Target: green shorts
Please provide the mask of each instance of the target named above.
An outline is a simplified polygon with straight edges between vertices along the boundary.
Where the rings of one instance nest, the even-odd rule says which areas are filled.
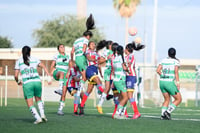
[[[75,62],[81,72],[84,70],[86,70],[87,66],[87,60],[85,56],[83,55],[81,56],[76,56],[75,58]]]
[[[110,81],[111,75],[111,69],[105,69],[104,74],[104,80],[106,81]]]
[[[162,93],[169,93],[171,95],[175,95],[180,92],[178,91],[180,90],[178,90],[176,85],[175,85],[174,81],[160,81],[159,85],[160,83],[160,89]]]
[[[56,76],[56,75],[59,71],[55,69],[53,73],[53,77],[56,81],[60,81],[59,80]],[[66,75],[67,73],[62,72],[64,73],[64,81],[63,79],[64,83],[64,85],[65,87],[67,82]]]
[[[125,80],[121,80],[119,81],[115,81],[113,82],[115,87],[120,94],[121,90],[123,92],[127,92]]]
[[[41,82],[30,82],[25,84],[24,83],[23,88],[24,98],[27,99],[35,97],[33,96],[41,97],[42,89],[42,87]]]

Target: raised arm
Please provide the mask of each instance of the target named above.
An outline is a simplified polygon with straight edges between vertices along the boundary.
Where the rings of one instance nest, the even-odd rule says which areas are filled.
[[[46,67],[43,63],[40,62],[38,66],[43,68],[44,70],[48,76],[51,76]]]

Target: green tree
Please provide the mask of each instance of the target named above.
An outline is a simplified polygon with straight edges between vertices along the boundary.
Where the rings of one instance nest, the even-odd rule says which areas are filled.
[[[76,39],[82,36],[84,31],[86,30],[86,18],[77,19],[77,17],[69,15],[64,15],[66,16],[61,16],[51,20],[47,20],[42,22],[42,27],[39,29],[34,30],[33,35],[36,39],[37,43],[35,46],[36,47],[55,47],[59,44],[63,44],[66,46],[72,46],[75,40]],[[104,36],[98,29],[94,29],[93,31],[92,29],[93,34],[92,41],[98,42],[104,38]]]
[[[4,37],[0,36],[0,48],[12,48],[13,46],[10,39],[7,38],[9,37]]]
[[[113,4],[115,9],[117,9],[118,13],[119,11],[120,16],[125,18],[126,20],[126,28],[125,39],[125,43],[127,43],[128,39],[128,19],[134,14],[136,10],[136,7],[139,3],[140,5],[141,0],[113,0]]]

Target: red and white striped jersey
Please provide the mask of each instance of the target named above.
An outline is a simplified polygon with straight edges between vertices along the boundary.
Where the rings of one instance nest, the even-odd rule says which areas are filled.
[[[86,57],[88,55],[92,58],[97,60],[95,61],[89,61],[87,58],[88,66],[89,66],[93,65],[98,66],[98,60],[100,57],[97,52],[89,49],[86,51]]]
[[[125,62],[128,64],[126,65],[130,64],[132,65],[128,67],[128,69],[130,73],[126,72],[126,75],[129,76],[136,76],[135,65],[135,61],[134,54],[132,53],[130,54],[125,57]]]
[[[69,87],[79,88],[80,84],[80,83],[75,81],[73,78],[74,77],[80,78],[81,76],[81,75],[80,71],[76,69],[74,67],[70,69],[70,73],[69,78],[67,82],[66,86]]]

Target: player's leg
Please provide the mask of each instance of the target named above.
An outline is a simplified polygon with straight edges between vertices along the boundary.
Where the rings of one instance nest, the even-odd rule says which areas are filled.
[[[74,115],[77,116],[78,114],[78,106],[80,102],[80,91],[78,90],[74,95]]]
[[[43,101],[42,101],[41,97],[42,93],[41,95],[42,91],[42,87],[41,82],[35,82],[34,85],[35,90],[33,91],[35,91],[34,96],[35,94],[35,100],[37,103],[40,114],[41,117],[44,122],[47,122],[47,119],[45,113]]]
[[[113,119],[115,114],[116,113],[119,102],[119,96],[120,96],[118,91],[116,87],[114,86],[113,81],[112,79],[111,81],[111,86],[113,93],[113,97],[115,98],[113,98],[115,106],[112,116]]]
[[[162,105],[161,112],[161,119],[167,119],[165,115],[166,110],[167,111],[169,103],[170,103],[170,94],[167,92],[163,93],[162,94],[164,98],[164,101]]]
[[[53,73],[53,75],[54,79],[59,81],[59,88],[56,90],[54,92],[60,95],[62,95],[62,89],[64,85],[64,79],[65,73],[60,71],[55,70]]]
[[[93,84],[88,83],[88,86],[87,91],[84,93],[81,103],[80,107],[81,105],[79,115],[84,115],[84,106],[87,100],[87,99],[92,91],[94,86]]]
[[[119,94],[117,90],[112,92],[114,93],[113,94],[114,98],[113,98],[115,106],[112,116],[113,119],[114,117],[114,116],[117,110],[117,108],[119,104]]]
[[[132,118],[132,119],[136,119],[140,117],[141,115],[138,110],[137,105],[137,104],[134,97],[133,98],[134,90],[136,89],[134,89],[136,81],[136,76],[126,76],[126,86],[128,94],[129,101],[131,105],[134,112],[134,114]]]
[[[126,110],[126,106],[128,99],[128,97],[127,92],[122,91],[120,92],[121,98],[121,99],[117,108],[116,115],[115,113],[114,118],[119,119],[126,119],[127,118],[124,114],[124,110]]]
[[[105,89],[100,98],[98,103],[97,108],[100,107],[102,107],[103,103],[105,100],[105,99],[109,100],[109,99],[113,98],[113,95],[110,95],[108,94],[110,90],[110,81],[105,81]]]
[[[86,73],[87,65],[87,61],[85,57],[86,56],[79,56],[75,58],[75,62],[77,67],[78,67],[80,72],[81,72],[82,78],[80,81],[80,84],[81,88],[85,88],[85,83],[87,79],[86,78]]]
[[[114,118],[120,119],[123,118],[123,119],[125,118],[124,115],[124,110],[126,106],[128,99],[127,91],[126,88],[125,81],[123,80],[119,81],[114,81],[114,85],[120,93],[120,95],[121,97],[119,101],[120,101],[118,106],[117,108],[116,115],[115,113]]]
[[[169,106],[167,110],[167,111],[164,112],[165,116],[167,116],[168,119],[171,119],[171,114],[181,102],[182,100],[182,99],[181,95],[174,82],[170,82],[169,84],[168,82],[168,88],[169,86],[168,90],[169,94],[173,96],[174,100]]]
[[[67,89],[66,84],[64,87],[63,85],[62,93],[59,106],[57,114],[60,115],[64,115],[63,109],[65,105],[65,100]]]
[[[101,114],[103,114],[102,105],[104,101],[104,99],[105,99],[107,95],[104,91],[104,89],[102,85],[102,83],[99,77],[97,76],[96,75],[93,79],[93,80],[97,85],[98,90],[102,93],[101,96],[101,98],[99,99],[101,99],[98,104],[97,107],[98,112]]]
[[[36,120],[35,120],[34,124],[38,124],[42,122],[42,120],[34,105],[33,101],[34,93],[34,83],[28,83],[24,85],[23,86],[24,97],[26,101],[26,102],[30,112],[31,112],[33,116]]]

